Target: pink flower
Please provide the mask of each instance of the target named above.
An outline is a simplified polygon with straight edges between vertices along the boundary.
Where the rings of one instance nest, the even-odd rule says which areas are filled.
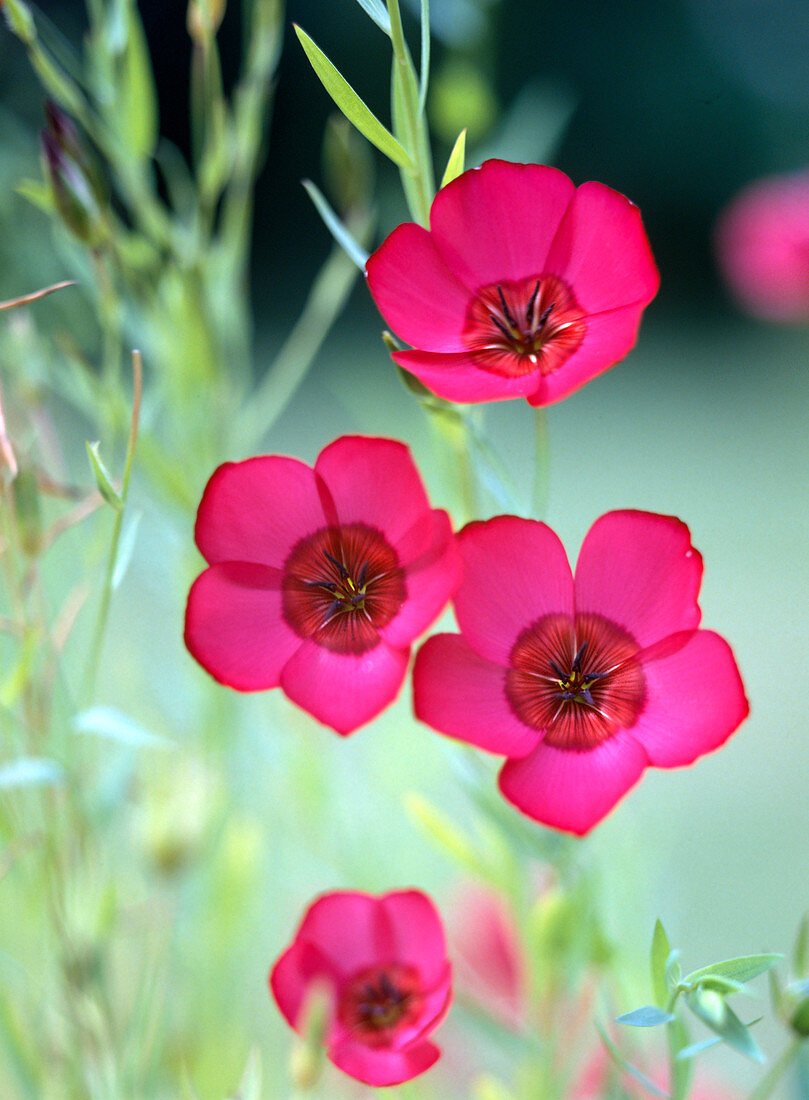
[[[809,321],[809,170],[794,174],[769,177],[753,183],[738,194],[721,216],[717,224],[715,238],[717,257],[724,277],[744,308],[759,318],[776,321]]]
[[[313,469],[292,457],[262,456],[220,466],[211,477],[200,502],[195,531],[196,544],[210,566],[192,584],[186,611],[185,640],[189,651],[216,680],[240,691],[257,691],[280,686],[290,699],[341,734],[348,734],[377,715],[396,696],[407,670],[411,644],[438,616],[458,583],[459,563],[449,519],[443,510],[431,510],[419,474],[405,445],[388,439],[341,437],[321,451]]]
[[[600,821],[639,779],[646,766],[671,767],[686,765],[723,744],[749,712],[744,690],[730,647],[717,633],[697,629],[701,615],[697,600],[702,573],[702,558],[691,545],[687,527],[675,518],[634,511],[615,511],[597,519],[583,542],[574,579],[562,544],[552,530],[540,522],[506,516],[467,525],[458,536],[465,572],[454,602],[461,635],[441,634],[429,639],[418,654],[414,670],[415,714],[437,730],[508,758],[500,773],[500,791],[524,813],[545,825],[582,835]]]
[[[440,917],[430,899],[418,891],[408,890],[375,897],[356,892],[336,892],[323,895],[309,907],[292,943],[276,962],[270,974],[270,988],[281,1012],[294,1029],[301,1031],[307,998],[313,988],[325,986],[330,990],[331,1008],[326,1036],[327,1055],[336,1066],[359,1081],[376,1086],[394,1085],[417,1076],[434,1064],[441,1052],[427,1037],[445,1017],[451,998],[451,974]]]
[[[558,402],[622,359],[634,344],[642,311],[657,292],[659,279],[636,205],[601,183],[588,182],[576,189],[568,177],[554,168],[491,160],[455,179],[437,194],[430,212],[430,231],[410,222],[399,226],[367,261],[368,286],[384,318],[398,336],[416,349],[394,353],[394,360],[442,398],[462,402],[480,402],[525,396],[533,406]]]
[[[457,983],[464,986],[475,999],[510,1027],[518,1027],[524,1018],[526,987],[526,965],[517,930],[503,899],[492,890],[481,886],[467,885],[453,906],[453,920],[450,933]]]

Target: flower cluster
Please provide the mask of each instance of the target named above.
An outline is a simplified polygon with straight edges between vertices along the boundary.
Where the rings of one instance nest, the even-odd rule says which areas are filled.
[[[748,714],[743,686],[730,646],[717,634],[699,628],[702,561],[683,522],[671,517],[635,511],[613,511],[597,520],[584,540],[574,577],[560,539],[542,522],[509,516],[469,524],[455,537],[446,512],[432,508],[408,449],[395,440],[347,436],[328,444],[311,467],[294,458],[268,454],[216,469],[200,502],[194,537],[208,565],[190,588],[184,635],[190,652],[217,681],[243,692],[280,687],[293,702],[342,735],[352,733],[394,700],[407,674],[411,648],[453,598],[460,634],[441,633],[425,641],[414,663],[415,716],[442,733],[506,757],[499,784],[505,798],[538,823],[584,835],[608,813],[650,766],[679,767],[722,745]],[[447,401],[480,402],[523,396],[534,406],[561,400],[624,357],[634,344],[642,311],[657,292],[658,276],[636,206],[598,182],[578,187],[554,168],[490,161],[447,184],[433,201],[429,228],[401,224],[367,262],[368,286],[387,322],[412,349],[394,352],[396,362]],[[324,894],[309,907],[294,939],[272,968],[269,987],[289,1025],[304,1034],[313,998],[325,997],[325,1021],[320,1035],[333,1064],[370,1086],[396,1085],[430,1068],[440,1053],[428,1037],[449,1009],[450,970],[440,917],[427,896],[412,889],[377,897],[350,891]],[[506,1022],[521,1018],[526,978],[507,916],[485,899],[459,955],[486,985]],[[484,952],[469,947],[481,931],[488,944]]]

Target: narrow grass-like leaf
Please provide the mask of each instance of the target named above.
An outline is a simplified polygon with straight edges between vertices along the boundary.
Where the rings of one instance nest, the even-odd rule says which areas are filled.
[[[616,1022],[620,1024],[637,1027],[653,1027],[668,1023],[675,1019],[673,1015],[656,1006],[648,1005],[626,1013],[616,1018]]]
[[[119,512],[123,507],[123,502],[120,495],[113,485],[110,475],[100,457],[99,453],[100,441],[90,443],[89,441],[85,444],[98,489],[104,499]]]
[[[658,919],[655,924],[651,948],[650,961],[651,983],[655,1003],[662,1008],[667,1004],[669,992],[667,988],[665,976],[666,966],[671,950],[669,942],[661,921]]]
[[[135,512],[127,521],[122,531],[111,581],[112,588],[117,589],[124,577],[131,561],[136,541],[137,534],[142,512]]]
[[[32,43],[36,37],[36,30],[34,20],[30,10],[27,5],[20,0],[6,0],[4,11],[8,25],[14,34],[26,44]]]
[[[666,961],[664,973],[664,978],[666,986],[669,992],[673,992],[679,983],[681,978],[681,967],[679,961],[680,951],[674,948],[670,953]]]
[[[322,193],[311,180],[302,180],[303,185],[321,217],[332,236],[361,271],[364,271],[369,254],[361,247],[338,217]]]
[[[356,128],[361,133],[385,155],[401,168],[410,168],[412,164],[409,155],[393,135],[378,119],[312,39],[299,26],[294,25],[295,32],[316,74],[336,105]]]
[[[421,48],[419,94],[419,113],[423,114],[426,102],[429,80],[430,58],[430,27],[429,0],[421,0]]]
[[[669,1100],[668,1094],[660,1089],[640,1070],[628,1061],[612,1041],[600,1023],[596,1020],[596,1027],[603,1042],[615,1064],[624,1072],[629,1074],[642,1084],[645,1089],[659,1100]]]
[[[784,957],[780,954],[769,953],[735,958],[716,963],[696,970],[687,975],[683,980],[683,984],[694,984],[709,976],[719,976],[741,982],[746,982],[765,972],[775,965]]]
[[[260,1052],[258,1048],[253,1048],[248,1058],[244,1073],[234,1096],[231,1100],[261,1100],[262,1070]]]
[[[700,1019],[729,1046],[755,1061],[763,1063],[765,1058],[745,1024],[740,1020],[719,994],[707,995],[699,990],[686,995],[686,1002],[695,1015]]]
[[[391,25],[388,13],[383,3],[379,0],[356,0],[381,30],[390,38],[391,33]]]
[[[702,1052],[721,1043],[722,1039],[718,1036],[711,1037],[689,1045],[681,1049],[676,1056],[677,1060],[682,1061],[687,1061],[693,1058]]]
[[[45,758],[33,757],[21,757],[0,767],[0,790],[7,790],[28,787],[50,786],[62,782],[64,775],[63,769],[57,762]]]
[[[792,956],[793,967],[795,974],[801,977],[809,975],[809,917],[804,916],[799,927],[794,946]]]
[[[442,188],[463,173],[465,164],[465,144],[467,131],[465,127],[460,133],[454,145],[447,162],[440,186]]]
[[[88,708],[75,716],[72,723],[74,730],[79,733],[96,735],[129,748],[173,748],[173,742],[166,738],[145,730],[126,714],[116,708],[98,705]]]

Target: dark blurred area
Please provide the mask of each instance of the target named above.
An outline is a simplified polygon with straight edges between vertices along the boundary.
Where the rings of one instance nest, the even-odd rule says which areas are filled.
[[[802,0],[687,0],[652,5],[644,0],[568,0],[564,4],[514,0],[433,0],[433,73],[439,78],[450,52],[480,74],[493,102],[504,112],[527,84],[537,81],[564,89],[577,103],[553,160],[576,181],[599,178],[640,204],[663,278],[657,309],[731,310],[711,257],[710,234],[719,209],[741,185],[758,175],[802,167],[809,159],[809,76],[809,6]],[[383,119],[388,119],[389,57],[385,38],[354,0],[290,0],[268,157],[257,191],[253,295],[259,321],[264,310],[297,312],[304,290],[329,246],[327,235],[299,183],[306,176],[320,180],[321,138],[331,106],[292,33],[293,21],[305,28]],[[162,135],[187,152],[189,43],[183,1],[140,0],[160,96]],[[4,32],[0,100],[35,127],[40,124],[42,98],[19,45]],[[43,0],[39,7],[74,44],[81,41],[85,6],[78,0]],[[240,4],[231,0],[219,35],[226,83],[234,78],[240,53]],[[418,25],[412,8],[405,11],[411,47],[418,54]],[[382,190],[396,181],[388,165],[379,165]],[[394,221],[406,215],[398,199],[390,208]],[[449,147],[438,149],[438,175]]]

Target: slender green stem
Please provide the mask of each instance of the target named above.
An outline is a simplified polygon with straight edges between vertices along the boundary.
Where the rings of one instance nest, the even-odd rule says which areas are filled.
[[[798,1056],[801,1046],[801,1041],[800,1037],[795,1037],[771,1068],[750,1096],[749,1100],[765,1100],[772,1095],[774,1090]]]
[[[388,0],[387,5],[391,23],[391,39],[394,57],[394,108],[398,86],[401,134],[395,134],[402,141],[413,163],[412,168],[402,170],[410,179],[413,187],[405,187],[413,216],[423,226],[428,227],[430,210],[435,191],[433,169],[431,161],[424,116],[420,108],[418,86],[412,61],[404,36],[398,0]]]
[[[126,504],[138,430],[142,389],[142,367],[141,354],[137,349],[132,352],[133,368],[133,405],[123,474],[120,493],[121,507],[116,510],[101,598],[101,602],[93,641],[91,647],[86,679],[85,697],[88,701],[92,700],[95,688],[95,682],[103,644],[113,587],[113,580],[117,559],[122,523]]]
[[[532,496],[532,514],[534,518],[542,519],[547,512],[550,481],[550,452],[546,409],[538,406],[534,411],[534,476]]]

